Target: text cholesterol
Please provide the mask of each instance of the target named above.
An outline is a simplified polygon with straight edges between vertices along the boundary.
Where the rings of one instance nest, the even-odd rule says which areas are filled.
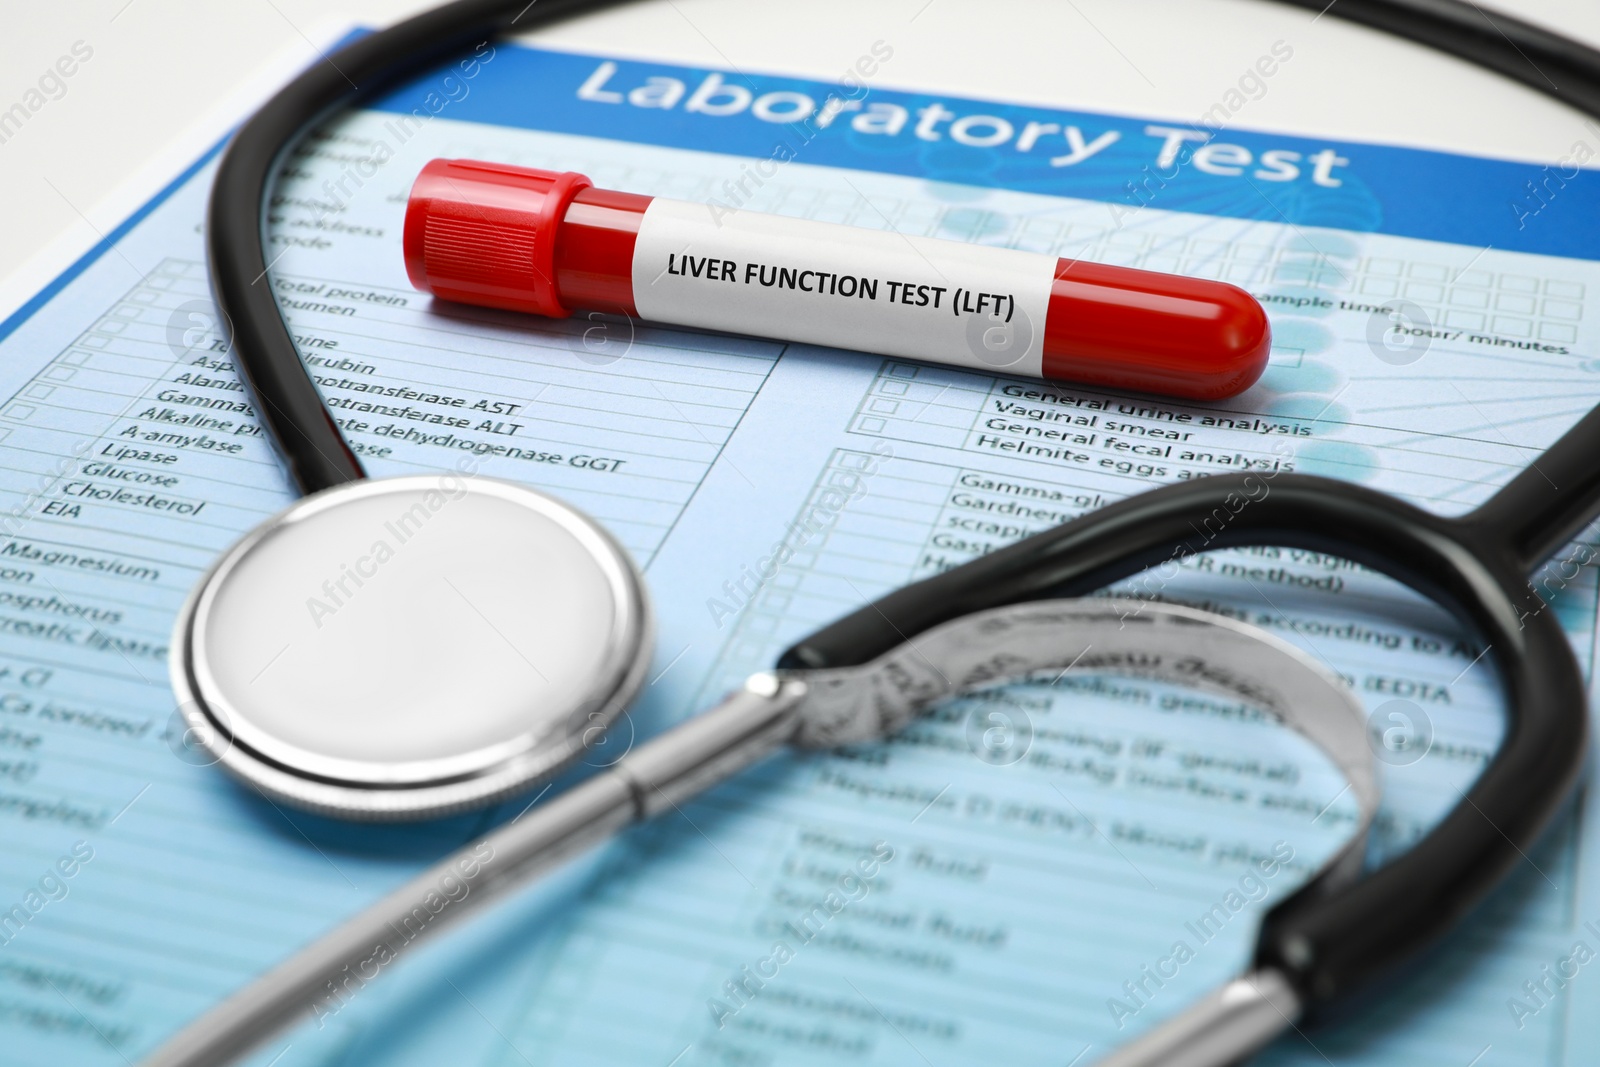
[[[880,300],[880,279],[855,275],[750,262],[742,265],[733,260],[673,253],[669,255],[665,274],[708,281],[750,285],[874,301]],[[881,279],[884,298],[889,303],[949,311],[954,315],[975,314],[1010,322],[1015,309],[1015,298],[1009,294],[980,292],[962,287],[950,287]]]

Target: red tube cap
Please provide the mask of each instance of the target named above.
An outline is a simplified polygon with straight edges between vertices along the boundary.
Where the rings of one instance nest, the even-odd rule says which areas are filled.
[[[439,159],[429,162],[418,175],[409,198],[403,232],[404,257],[411,284],[446,300],[499,307],[553,317],[567,317],[571,311],[562,304],[555,282],[556,233],[575,194],[593,183],[581,174],[472,161]]]

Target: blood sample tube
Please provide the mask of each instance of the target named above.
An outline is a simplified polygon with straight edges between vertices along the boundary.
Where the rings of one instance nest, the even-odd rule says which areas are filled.
[[[1021,251],[785,217],[707,204],[598,189],[583,175],[464,160],[435,160],[424,166],[409,195],[403,241],[407,272],[414,286],[446,300],[560,317],[579,311],[612,312],[654,321],[948,364],[979,370],[1210,400],[1236,395],[1257,381],[1267,362],[1271,331],[1264,310],[1251,295],[1230,284]]]

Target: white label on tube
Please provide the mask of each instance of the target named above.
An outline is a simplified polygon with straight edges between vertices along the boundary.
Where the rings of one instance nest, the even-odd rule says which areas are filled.
[[[640,224],[632,267],[634,303],[643,319],[949,364],[1016,375],[1041,376],[1043,335],[1057,257],[725,208],[658,197],[650,203]]]

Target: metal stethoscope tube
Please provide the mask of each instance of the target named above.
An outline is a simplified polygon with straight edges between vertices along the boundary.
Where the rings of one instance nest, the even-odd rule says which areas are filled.
[[[1359,879],[1367,830],[1379,806],[1379,787],[1362,708],[1349,689],[1304,653],[1248,625],[1174,605],[1095,598],[1036,601],[969,615],[935,627],[860,666],[756,674],[721,703],[631,752],[611,767],[554,797],[430,868],[220,1004],[147,1059],[144,1067],[218,1067],[294,1020],[316,1020],[407,952],[416,938],[431,934],[635,823],[669,811],[787,745],[813,750],[888,736],[939,700],[1011,679],[1106,670],[1197,687],[1261,707],[1313,741],[1344,774],[1360,809],[1355,833],[1311,880],[1325,890],[1348,885]],[[1220,1067],[1265,1044],[1300,1016],[1300,1003],[1286,975],[1269,966],[1226,986],[1106,1061],[1118,1067],[1170,1062],[1175,1048],[1195,1067]]]

